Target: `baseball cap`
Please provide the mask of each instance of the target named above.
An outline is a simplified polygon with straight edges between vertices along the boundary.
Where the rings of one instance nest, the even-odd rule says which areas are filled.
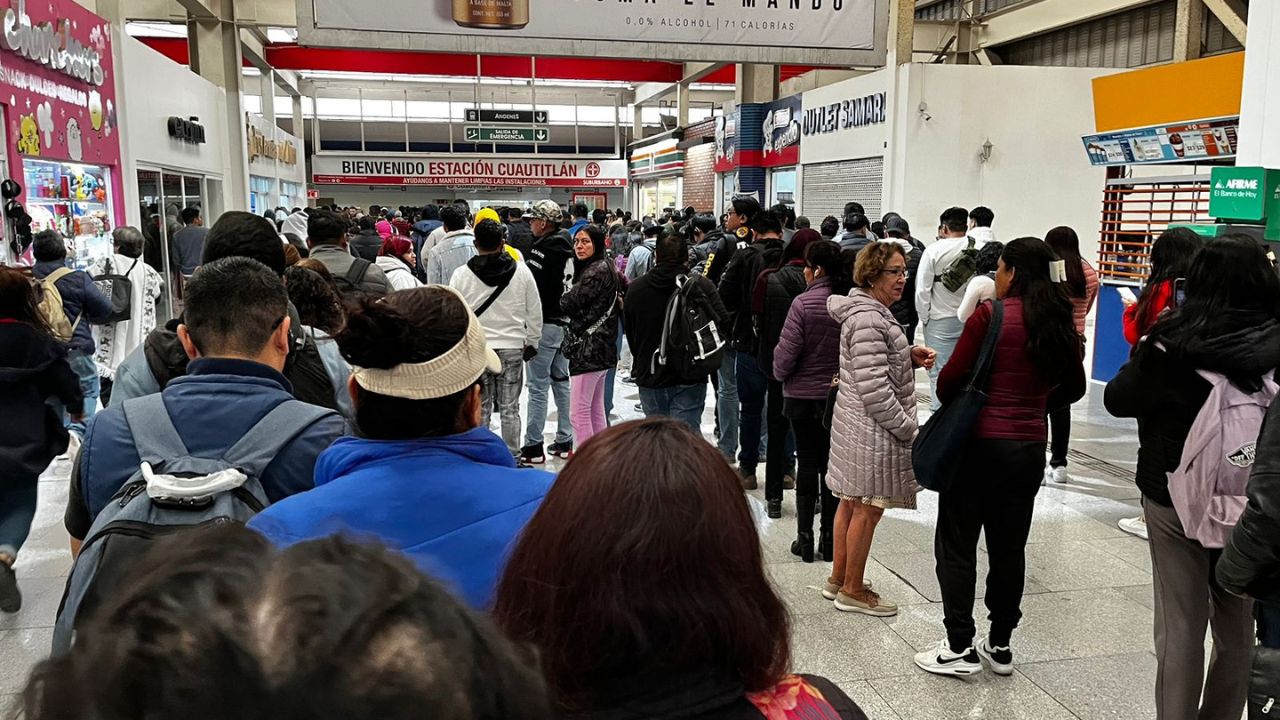
[[[899,216],[895,217],[891,217],[884,223],[886,236],[898,238],[906,238],[910,236],[910,228],[908,222],[903,218]]]
[[[477,212],[474,220],[475,224],[479,224],[482,220],[491,220],[500,225],[502,224],[497,211],[492,208],[486,207]]]
[[[551,199],[537,201],[533,206],[529,214],[532,218],[544,220],[555,223],[559,223],[563,218],[563,213],[560,205]]]
[[[426,400],[446,397],[462,391],[473,385],[486,371],[497,374],[502,372],[502,363],[496,353],[488,346],[483,328],[474,314],[468,311],[468,328],[462,339],[445,353],[423,363],[403,363],[388,369],[352,367],[352,374],[361,388],[378,394],[413,400]],[[466,307],[466,301],[458,291],[448,286],[435,285],[429,287],[451,293]]]

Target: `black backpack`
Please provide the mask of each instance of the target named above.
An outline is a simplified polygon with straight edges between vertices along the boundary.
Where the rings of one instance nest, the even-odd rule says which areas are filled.
[[[138,263],[138,259],[134,259],[133,263],[127,271],[122,275],[115,272],[110,258],[107,258],[104,273],[94,277],[95,284],[112,302],[112,311],[103,324],[110,325],[131,319],[132,307],[133,282],[129,276]]]
[[[720,367],[726,342],[719,329],[713,305],[699,281],[700,276],[682,275],[676,278],[677,288],[667,303],[661,341],[651,360],[651,373],[659,376],[665,371],[670,375],[689,380],[716,372]]]
[[[335,393],[335,388],[314,338],[298,324],[290,332],[291,350],[287,358],[283,373],[292,385],[294,397],[306,403],[334,410],[338,409]]]
[[[366,297],[370,294],[361,287],[363,281],[373,263],[363,258],[355,257],[346,274],[334,278],[335,284],[341,296],[347,301],[357,301]]]

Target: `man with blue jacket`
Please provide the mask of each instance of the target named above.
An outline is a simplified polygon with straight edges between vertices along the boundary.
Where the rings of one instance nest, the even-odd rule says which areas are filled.
[[[52,283],[60,294],[67,319],[73,326],[73,334],[67,345],[67,360],[79,380],[84,399],[84,419],[79,422],[72,422],[64,415],[64,422],[69,430],[82,437],[88,422],[95,414],[100,392],[100,382],[94,358],[96,347],[90,325],[105,323],[112,312],[112,303],[97,287],[87,273],[66,268],[67,251],[63,238],[53,229],[35,234],[32,251],[36,263],[32,269],[34,278],[44,281],[53,275]]]
[[[234,256],[203,264],[186,288],[183,322],[176,330],[189,360],[186,375],[170,380],[161,395],[174,426],[193,457],[220,457],[280,403],[293,400],[291,384],[282,373],[290,350],[288,298],[281,276],[256,260]],[[137,470],[142,462],[122,405],[114,404],[103,411],[89,427],[71,478],[70,495],[64,520],[76,553],[96,517]],[[293,438],[280,438],[279,450],[259,479],[267,497],[272,503],[312,487],[316,459],[344,430],[344,422],[335,411],[312,424]]]

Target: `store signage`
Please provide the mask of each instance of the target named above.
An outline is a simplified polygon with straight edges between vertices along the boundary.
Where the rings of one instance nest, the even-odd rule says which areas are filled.
[[[806,136],[829,133],[872,125],[886,122],[887,114],[886,93],[880,92],[868,96],[828,103],[818,107],[808,108],[804,111],[803,134]]]
[[[353,185],[531,187],[624,187],[627,183],[626,161],[620,160],[544,159],[498,157],[457,161],[447,157],[381,156],[371,153],[349,155],[325,154],[312,156],[313,182],[318,185],[349,184]]]
[[[675,140],[668,140],[660,143],[635,150],[629,158],[629,168],[632,176],[649,176],[661,173],[675,174],[683,171],[685,155]]]
[[[1210,214],[1214,219],[1260,223],[1266,222],[1274,211],[1280,214],[1280,207],[1275,207],[1275,199],[1280,187],[1280,171],[1256,167],[1213,167],[1211,173]]]
[[[548,142],[550,138],[548,129],[465,126],[464,131],[464,141],[469,142],[506,142],[539,144]]]
[[[204,126],[199,123],[196,118],[186,119],[174,116],[169,118],[167,124],[169,137],[191,144],[206,144],[206,135]]]
[[[763,105],[764,118],[762,126],[762,135],[763,139],[761,167],[775,167],[795,165],[799,162],[801,135],[801,99],[798,95]]]
[[[715,141],[715,155],[714,170],[718,173],[732,172],[737,166],[736,152],[737,148],[737,109],[733,115],[721,115],[716,118]]]
[[[318,200],[320,196],[320,192],[318,190],[308,189],[306,192],[306,196],[308,200]]]
[[[420,0],[309,0],[309,23],[301,23],[299,40],[304,46],[348,44],[351,31],[372,30],[395,34],[396,47],[404,47],[403,33],[443,36],[485,36],[485,52],[528,55],[533,46],[539,55],[583,55],[583,39],[601,39],[610,56],[654,58],[660,52],[690,60],[712,60],[760,63],[807,62],[835,65],[883,65],[889,6],[888,0],[594,0],[458,0],[424,3]],[[462,51],[460,42],[453,50]]]
[[[78,25],[68,18],[56,18],[36,24],[26,12],[26,0],[18,0],[16,7],[10,7],[5,11],[3,23],[3,40],[5,48],[33,61],[95,86],[104,85],[106,74],[101,62],[101,52],[92,45],[92,30],[86,32],[91,43],[85,43],[72,36],[72,30]]]
[[[548,120],[548,112],[540,110],[503,110],[469,108],[464,111],[466,122],[522,123],[535,124],[546,124]]]
[[[278,140],[268,137],[250,122],[247,126],[249,158],[250,163],[259,158],[275,159],[284,164],[293,165],[297,163],[297,147],[293,142],[286,140]]]
[[[1237,151],[1239,117],[1206,120],[1183,124],[1144,128],[1082,137],[1090,162],[1095,166],[1175,163],[1208,159],[1234,157]]]

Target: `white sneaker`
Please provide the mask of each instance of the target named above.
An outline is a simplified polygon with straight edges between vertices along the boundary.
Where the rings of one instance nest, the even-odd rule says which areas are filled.
[[[77,456],[82,443],[78,434],[72,431],[69,436],[68,446],[66,452],[56,457],[55,460],[66,462],[74,460]]]
[[[1066,467],[1058,467],[1054,468],[1050,468],[1045,476],[1052,482],[1058,484],[1062,484],[1068,482],[1070,479]]]
[[[1122,531],[1140,538],[1144,540],[1148,540],[1148,530],[1144,517],[1140,516],[1133,518],[1124,518],[1117,522],[1118,526]]]
[[[951,651],[948,640],[944,638],[936,648],[917,653],[914,658],[916,665],[927,672],[938,675],[946,675],[960,677],[981,673],[983,669],[980,659],[975,649],[971,645],[963,654],[958,654]]]
[[[975,647],[977,653],[997,675],[1006,676],[1012,675],[1014,668],[1012,654],[1010,648],[991,646],[988,638],[984,637]]]

